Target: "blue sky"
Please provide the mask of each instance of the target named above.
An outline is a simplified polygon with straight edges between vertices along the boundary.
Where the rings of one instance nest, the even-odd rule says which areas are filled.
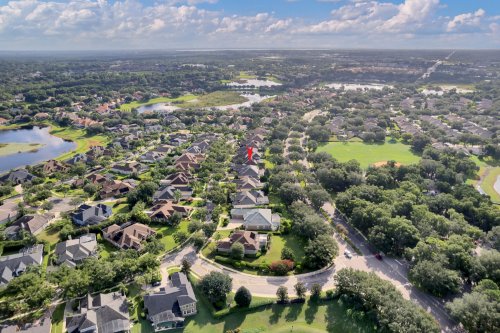
[[[500,48],[500,0],[9,0],[0,0],[0,50],[150,49],[223,48]]]

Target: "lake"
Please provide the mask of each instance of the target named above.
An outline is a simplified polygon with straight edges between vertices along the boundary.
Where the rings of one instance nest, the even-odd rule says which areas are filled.
[[[0,173],[3,173],[15,168],[22,167],[28,165],[34,165],[61,155],[72,150],[76,149],[76,143],[70,141],[66,141],[50,134],[50,127],[42,127],[34,126],[19,129],[9,130],[0,130],[0,143],[35,143],[44,145],[35,152],[29,152],[17,153],[4,156],[0,156]]]

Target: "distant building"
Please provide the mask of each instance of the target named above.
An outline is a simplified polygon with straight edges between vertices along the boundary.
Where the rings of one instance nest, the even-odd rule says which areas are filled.
[[[158,292],[150,294],[144,296],[144,307],[147,312],[147,317],[156,332],[183,327],[185,317],[191,316],[196,314],[197,310],[196,306],[197,300],[192,287],[185,274],[180,272],[171,274],[169,285]]]
[[[25,169],[20,169],[13,171],[4,176],[0,177],[0,181],[5,182],[10,182],[14,184],[23,184],[29,182],[30,182],[36,178],[36,176],[35,176],[30,173]]]
[[[280,225],[280,216],[277,214],[272,214],[271,209],[246,209],[242,208],[240,209],[236,208],[231,210],[232,222],[241,221],[246,230],[260,230],[275,231],[279,229]]]
[[[69,166],[62,162],[61,162],[54,160],[50,160],[44,165],[43,170],[43,172],[47,174],[51,174],[55,172],[66,172],[69,170]]]

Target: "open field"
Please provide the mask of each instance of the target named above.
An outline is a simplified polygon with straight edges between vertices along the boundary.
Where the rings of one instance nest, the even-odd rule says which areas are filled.
[[[4,156],[13,154],[26,152],[35,151],[42,147],[43,146],[42,144],[30,143],[0,143],[0,156]]]
[[[216,91],[203,95],[194,95],[190,94],[178,97],[179,98],[171,98],[163,97],[155,98],[143,103],[135,101],[134,102],[121,105],[120,110],[125,111],[131,111],[133,108],[160,103],[170,103],[175,106],[181,108],[199,108],[208,107],[229,105],[242,103],[247,101],[247,99],[243,97],[238,93],[233,91]]]
[[[317,152],[326,152],[330,154],[336,159],[342,162],[346,162],[353,159],[357,160],[360,164],[362,168],[366,168],[371,165],[380,162],[394,160],[404,165],[416,163],[420,160],[420,157],[411,152],[410,147],[399,142],[393,143],[386,140],[385,144],[366,144],[362,142],[329,142],[326,144],[318,147]]]
[[[77,144],[77,148],[74,150],[64,154],[58,157],[57,160],[64,160],[69,158],[78,153],[84,153],[89,150],[90,147],[94,145],[106,145],[109,140],[106,136],[102,135],[88,136],[84,129],[65,128],[57,126],[58,125],[51,124],[50,134],[59,137],[63,139],[72,141]]]
[[[186,94],[188,95],[184,95],[177,98],[161,97],[150,99],[149,101],[145,102],[142,103],[138,101],[134,101],[130,103],[123,104],[120,106],[120,110],[125,111],[130,111],[134,108],[137,108],[141,106],[150,105],[158,103],[171,103],[176,104],[186,102],[191,100],[196,99],[196,96],[191,94]]]

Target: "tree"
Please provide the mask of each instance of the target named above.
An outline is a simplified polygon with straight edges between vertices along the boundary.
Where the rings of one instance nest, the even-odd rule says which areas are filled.
[[[180,223],[182,219],[182,215],[178,212],[175,212],[169,217],[168,222],[171,226],[178,226]]]
[[[278,299],[279,304],[280,303],[284,303],[288,302],[289,297],[288,295],[288,291],[287,287],[283,286],[280,286],[277,290],[276,294]]]
[[[316,301],[320,299],[322,291],[322,287],[320,284],[316,283],[314,283],[311,287],[311,299]]]
[[[199,221],[190,221],[188,225],[188,232],[190,233],[194,233],[199,230],[202,229],[203,225],[203,223]]]
[[[191,263],[186,259],[188,258],[183,258],[181,264],[181,272],[187,275],[189,275],[189,274],[191,270]]]
[[[286,260],[295,261],[295,256],[293,252],[290,248],[284,246],[281,252],[281,258],[282,260]]]
[[[251,304],[252,298],[252,296],[249,290],[243,286],[241,286],[236,292],[234,299],[234,300],[239,307],[247,307]]]
[[[422,260],[415,265],[409,272],[409,277],[418,285],[424,289],[437,296],[444,296],[449,294],[458,292],[461,284],[461,280],[457,272],[446,268],[442,263],[438,261]]]
[[[429,136],[422,134],[417,134],[413,137],[411,146],[414,151],[419,153],[423,152],[427,145],[431,144],[431,139]]]
[[[314,213],[304,217],[303,219],[294,219],[294,223],[293,228],[294,232],[299,236],[308,239],[313,239],[321,235],[331,235],[333,231],[330,225],[325,222],[323,218],[318,215]]]
[[[213,271],[203,277],[200,281],[200,288],[202,291],[213,304],[225,301],[227,294],[231,291],[232,285],[232,281],[231,277],[225,274],[218,272]]]
[[[309,191],[308,196],[310,200],[313,207],[318,210],[322,207],[324,203],[328,202],[330,200],[330,196],[328,192],[326,190],[322,189],[317,189]]]
[[[175,202],[179,202],[182,197],[182,192],[180,190],[176,189],[173,194],[174,196],[174,200]]]
[[[181,230],[177,231],[172,235],[174,239],[177,244],[180,244],[187,240],[188,236],[188,234],[184,231]]]
[[[292,204],[294,201],[303,200],[304,200],[306,196],[305,193],[304,189],[298,185],[290,183],[285,183],[281,185],[281,186],[278,193],[280,197],[287,206]]]
[[[243,244],[242,244],[238,242],[234,242],[236,243],[232,244],[230,249],[231,257],[235,259],[240,260],[244,258],[244,252],[245,250]]]
[[[204,244],[206,239],[205,234],[201,231],[195,232],[192,236],[193,245],[198,249],[200,249],[203,245]]]
[[[469,333],[480,333],[495,332],[500,326],[500,318],[498,315],[498,307],[500,296],[500,292],[497,285],[492,280],[483,280],[483,282],[475,288],[472,293],[466,293],[461,297],[455,299],[446,306],[452,316],[460,322]]]
[[[294,285],[294,287],[295,291],[298,298],[302,300],[305,299],[306,295],[307,289],[304,283],[300,281]]]
[[[155,238],[151,238],[150,240],[149,238],[144,247],[144,251],[145,253],[149,253],[156,254],[157,255],[161,253],[165,250],[165,246],[160,240]]]
[[[281,261],[276,261],[271,264],[269,268],[275,275],[282,276],[286,275],[294,268],[294,264],[292,261],[288,260],[279,260]]]
[[[308,244],[305,248],[306,265],[312,269],[316,269],[324,267],[330,265],[338,254],[338,246],[336,242],[331,235],[325,234],[321,234],[316,239],[310,240]]]

